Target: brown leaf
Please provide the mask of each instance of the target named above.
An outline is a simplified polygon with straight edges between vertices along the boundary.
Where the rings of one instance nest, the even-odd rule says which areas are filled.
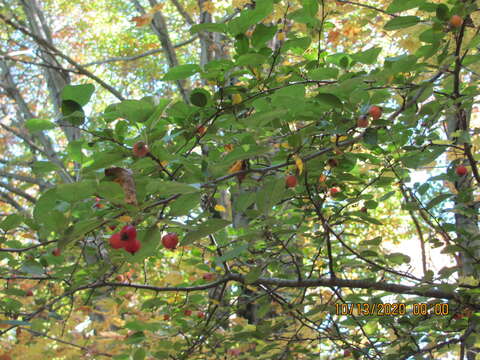
[[[120,184],[124,191],[125,195],[126,202],[129,204],[136,205],[138,204],[136,196],[136,189],[131,170],[124,169],[119,167],[113,167],[111,168],[105,169],[105,175],[108,177],[112,177],[114,182]]]
[[[243,162],[244,161],[240,160],[238,161],[237,161],[229,168],[228,173],[230,173],[231,174],[239,171],[242,170],[243,166]]]
[[[149,25],[153,18],[153,14],[151,14],[147,13],[147,14],[140,16],[133,17],[132,20],[133,21],[137,24],[134,25],[137,27],[143,27]]]

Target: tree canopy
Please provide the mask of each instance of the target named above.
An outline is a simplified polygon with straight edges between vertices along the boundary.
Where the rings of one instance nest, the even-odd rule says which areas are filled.
[[[232,0],[131,0],[125,1],[1,0],[0,17],[0,260],[0,359],[285,359],[476,359],[480,353],[479,313],[480,234],[478,225],[480,172],[478,103],[480,68],[480,7],[475,0]]]

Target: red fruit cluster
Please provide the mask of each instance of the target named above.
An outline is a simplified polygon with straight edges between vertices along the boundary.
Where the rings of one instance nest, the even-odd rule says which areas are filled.
[[[207,273],[203,275],[203,279],[207,281],[211,281],[215,279],[215,274],[213,273]]]
[[[382,113],[382,109],[379,107],[374,105],[370,107],[368,111],[369,115],[375,120],[377,120],[381,117]]]
[[[459,176],[465,176],[467,174],[468,170],[464,165],[460,165],[456,167],[456,174]]]
[[[462,26],[463,22],[463,20],[461,16],[457,15],[454,15],[450,18],[449,23],[452,28],[459,28]]]
[[[142,158],[148,155],[149,151],[149,149],[146,143],[141,141],[136,143],[135,143],[133,147],[133,154],[135,157]]]
[[[95,203],[94,207],[100,209],[104,207],[104,204],[101,203],[101,199],[98,197],[95,198]]]
[[[124,248],[128,252],[134,254],[139,251],[141,247],[141,243],[137,238],[137,232],[135,227],[131,225],[125,225],[121,230],[121,231],[114,234],[110,237],[109,242],[113,249],[119,249]]]
[[[286,186],[288,188],[292,188],[296,186],[297,184],[297,178],[293,175],[288,175],[285,180]]]
[[[174,250],[177,246],[179,241],[178,236],[176,233],[168,233],[162,237],[162,243],[165,248]]]
[[[330,195],[332,196],[334,196],[341,191],[340,190],[339,188],[334,188],[336,187],[330,189]]]
[[[197,133],[201,136],[203,136],[206,132],[207,130],[205,126],[201,125],[200,125],[198,126],[197,127]]]

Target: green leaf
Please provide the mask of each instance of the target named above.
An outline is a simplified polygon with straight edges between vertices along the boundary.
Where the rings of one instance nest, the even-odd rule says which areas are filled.
[[[59,247],[64,247],[70,242],[82,237],[87,233],[92,231],[96,229],[103,224],[104,220],[102,219],[87,219],[77,222],[72,228],[68,228],[66,236],[63,236],[59,241]]]
[[[216,232],[228,226],[232,222],[222,219],[212,218],[199,225],[190,230],[186,235],[184,239],[180,245],[187,245],[192,243],[197,240],[207,236]]]
[[[25,122],[25,125],[29,132],[34,132],[52,129],[56,127],[56,125],[50,121],[45,119],[40,119],[32,118],[34,119],[30,119]]]
[[[426,209],[429,210],[437,205],[450,198],[454,195],[451,194],[441,194],[430,200],[426,206]]]
[[[439,4],[437,7],[436,12],[436,16],[439,20],[446,21],[449,19],[449,8],[444,4]]]
[[[240,55],[247,53],[249,50],[249,38],[243,34],[238,34],[240,35],[235,36],[235,43],[234,43],[236,54]]]
[[[95,90],[95,86],[92,84],[83,84],[81,85],[66,85],[63,89],[61,93],[61,97],[62,101],[69,100],[73,101],[82,106],[86,105],[89,101],[92,95]]]
[[[128,344],[135,344],[142,343],[146,338],[145,334],[141,331],[133,334],[128,337],[125,342]]]
[[[42,174],[50,172],[59,170],[59,167],[55,164],[49,161],[37,161],[32,164],[32,171],[36,174]]]
[[[230,33],[234,36],[243,33],[251,26],[260,22],[267,16],[272,13],[273,9],[273,0],[257,0],[255,3],[255,8],[242,11],[239,17],[235,18],[228,23],[228,29]]]
[[[386,200],[395,194],[395,191],[390,191],[379,198],[378,201],[381,202]]]
[[[196,64],[188,64],[184,65],[181,65],[171,68],[165,75],[162,80],[166,81],[171,80],[180,80],[185,79],[201,71],[200,67]]]
[[[233,203],[235,211],[239,212],[240,213],[244,212],[247,208],[255,202],[256,197],[256,193],[254,192],[244,192],[235,198],[235,202]]]
[[[217,264],[222,264],[220,263],[225,262],[233,259],[244,253],[249,248],[249,244],[239,244],[231,250],[227,252],[222,256],[217,258],[216,261]]]
[[[258,112],[252,115],[245,119],[242,119],[242,121],[247,127],[252,128],[261,128],[269,124],[272,120],[281,118],[285,116],[285,109],[273,109],[271,110]]]
[[[169,181],[163,181],[155,180],[149,182],[147,186],[147,191],[150,193],[154,193],[157,195],[163,195],[167,196],[177,194],[186,194],[198,192],[200,189],[191,185],[186,184],[172,181],[168,182]]]
[[[401,161],[406,167],[415,169],[428,164],[433,161],[443,153],[445,149],[441,147],[437,147],[439,148],[435,148],[415,153],[416,152],[412,152],[405,156],[400,159]]]
[[[254,53],[248,53],[243,55],[239,56],[236,62],[237,66],[255,66],[260,65],[266,63],[267,59],[267,56],[265,55]]]
[[[277,30],[277,26],[267,26],[263,24],[258,24],[256,27],[251,39],[253,47],[258,48],[260,48],[264,46],[267,41],[271,40],[274,36]]]
[[[154,111],[153,112],[146,121],[145,124],[148,128],[153,129],[159,122],[167,107],[171,102],[171,100],[169,99],[160,99],[159,103],[156,106]]]
[[[133,122],[143,122],[147,120],[153,113],[155,109],[154,105],[150,101],[144,100],[125,100],[120,103],[114,105],[115,112],[116,110],[120,116],[129,120]]]
[[[86,169],[91,170],[89,171],[100,169],[113,165],[120,160],[123,159],[124,155],[122,152],[116,151],[106,151],[102,152],[98,152],[94,154],[94,160],[92,164],[85,168]]]
[[[470,41],[466,47],[466,49],[470,49],[478,47],[480,44],[480,35],[475,35]]]
[[[306,15],[313,18],[317,16],[316,15],[318,11],[318,0],[302,0],[302,4],[304,12]]]
[[[6,232],[17,227],[22,223],[23,219],[23,217],[17,214],[12,214],[10,215],[9,215],[4,219],[0,222],[0,228]]]
[[[329,108],[342,108],[343,106],[342,102],[341,101],[336,95],[324,93],[320,93],[314,98],[316,99],[321,103],[325,105],[328,105]]]
[[[83,124],[85,117],[84,112],[81,105],[76,102],[72,100],[63,100],[61,104],[61,111],[63,115],[65,120],[66,120],[72,124],[78,126]]]
[[[200,203],[200,195],[198,192],[187,194],[181,196],[170,204],[170,216],[178,216],[187,215],[191,213],[193,209],[197,208]]]
[[[262,267],[258,266],[250,270],[250,271],[245,277],[245,282],[248,284],[254,283],[261,275],[262,271]]]
[[[44,224],[50,218],[52,209],[54,209],[56,205],[58,197],[56,193],[56,189],[49,189],[40,196],[35,205],[33,212],[33,216],[35,221],[40,224]]]
[[[331,67],[321,67],[312,70],[308,72],[308,78],[314,80],[322,80],[333,79],[337,79],[339,73],[338,69]]]
[[[416,56],[412,55],[404,55],[394,58],[389,58],[385,60],[389,62],[392,61],[392,71],[396,73],[405,72],[411,71],[415,69],[418,60]]]
[[[204,24],[199,24],[193,25],[190,29],[190,33],[193,34],[203,31],[210,32],[226,33],[227,32],[227,28],[226,24],[220,23],[202,23]]]
[[[303,37],[301,38],[296,38],[287,40],[284,44],[281,50],[282,52],[286,52],[290,50],[294,51],[295,52],[302,52],[309,48],[311,42],[311,38],[309,37]]]
[[[396,17],[392,19],[385,24],[384,29],[388,31],[401,29],[413,26],[419,23],[420,22],[420,18],[416,16],[399,16],[401,17]]]
[[[378,144],[378,130],[373,128],[367,128],[364,134],[363,140],[366,144],[370,145],[375,146]]]
[[[69,184],[62,184],[58,185],[56,189],[57,189],[56,194],[58,197],[60,199],[71,203],[85,199],[86,199],[94,195],[95,191],[95,182],[91,180],[85,180],[80,182]]]
[[[197,88],[192,91],[190,95],[190,102],[194,105],[200,107],[205,107],[210,99],[211,98],[211,94],[206,90],[201,88]]]
[[[388,260],[389,260],[396,264],[400,265],[404,263],[408,263],[411,261],[410,257],[401,253],[393,253],[388,255],[387,256]]]
[[[110,202],[115,203],[121,203],[125,201],[125,193],[122,188],[121,185],[116,182],[110,181],[104,181],[99,183],[97,187],[97,191],[99,196],[106,199]]]
[[[136,350],[133,356],[133,360],[144,360],[146,356],[146,353],[144,349],[142,348],[140,348]]]
[[[31,323],[25,321],[15,320],[0,320],[0,324],[3,325],[21,326],[31,326]]]
[[[353,60],[363,64],[369,64],[369,65],[377,63],[377,59],[379,55],[382,50],[382,48],[376,47],[375,48],[371,48],[365,51],[351,55],[351,56]]]
[[[22,268],[21,266],[21,271],[28,274],[35,275],[42,275],[44,274],[44,270],[43,266],[39,263],[33,260],[30,260],[23,264]]]
[[[389,6],[386,11],[389,13],[396,13],[419,7],[419,6],[425,2],[424,0],[394,0]]]
[[[256,201],[257,205],[259,211],[263,213],[268,213],[274,205],[278,203],[282,199],[286,190],[284,177],[267,181],[261,189],[257,193]]]

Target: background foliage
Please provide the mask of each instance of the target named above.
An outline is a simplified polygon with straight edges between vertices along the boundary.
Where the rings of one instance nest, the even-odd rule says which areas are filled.
[[[335,1],[331,0],[121,1],[2,0],[0,78],[0,231],[0,359],[249,359],[475,359],[478,351],[478,183],[478,89],[480,52],[478,2],[469,0]],[[109,238],[127,224],[136,226],[142,249],[134,254],[110,248]],[[377,313],[372,304],[406,304],[406,314],[399,314]],[[180,244],[174,251],[164,248],[161,238],[168,232],[178,233]],[[144,157],[134,156],[133,146],[142,140],[151,151]],[[419,303],[428,304],[425,314],[413,313]],[[448,304],[448,312],[438,315],[436,304]],[[382,116],[373,115],[372,106],[378,106]],[[348,315],[337,313],[347,303]],[[458,173],[461,165],[466,166],[467,174]]]

